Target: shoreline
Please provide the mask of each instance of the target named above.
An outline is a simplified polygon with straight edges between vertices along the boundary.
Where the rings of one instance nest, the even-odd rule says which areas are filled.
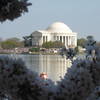
[[[10,55],[10,54],[23,55],[61,55],[58,53],[43,53],[37,52],[33,52],[31,53],[0,53],[0,55],[6,54]]]

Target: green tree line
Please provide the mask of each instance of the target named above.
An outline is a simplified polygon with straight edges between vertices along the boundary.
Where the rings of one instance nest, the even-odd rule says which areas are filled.
[[[23,41],[22,41],[18,38],[9,38],[11,39],[7,39],[5,40],[0,42],[0,45],[2,49],[12,49],[18,47],[23,47],[24,45]]]
[[[43,43],[42,47],[45,48],[49,48],[47,49],[52,48],[60,48],[64,47],[64,44],[62,42],[58,41],[53,41],[55,42],[50,41],[48,42]]]
[[[95,38],[92,36],[88,36],[85,38],[81,38],[77,39],[77,45],[83,47],[85,47],[86,41],[87,43],[87,38],[92,37],[90,38]],[[100,48],[100,41],[97,41],[96,43]]]

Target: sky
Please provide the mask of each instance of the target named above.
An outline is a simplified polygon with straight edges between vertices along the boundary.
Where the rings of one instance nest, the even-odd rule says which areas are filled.
[[[29,8],[29,12],[24,14],[20,17],[16,19],[13,21],[6,21],[2,23],[0,23],[0,37],[4,39],[10,38],[12,37],[16,37],[21,38],[24,36],[30,35],[30,34],[36,30],[40,30],[45,29],[51,24],[55,22],[62,22],[64,23],[71,28],[73,32],[77,32],[78,34],[78,38],[82,38],[82,37],[86,38],[89,34],[90,35],[94,36],[95,40],[99,41],[100,34],[100,0],[30,0],[28,1],[32,3],[32,6],[28,7]]]

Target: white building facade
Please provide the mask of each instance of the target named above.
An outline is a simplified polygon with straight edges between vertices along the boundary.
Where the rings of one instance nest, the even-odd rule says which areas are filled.
[[[61,41],[67,48],[70,47],[76,47],[77,45],[77,33],[73,32],[72,31],[68,26],[61,22],[56,22],[52,24],[45,30],[41,30],[35,31],[31,34],[32,38],[32,46],[40,46],[44,43],[50,41]]]

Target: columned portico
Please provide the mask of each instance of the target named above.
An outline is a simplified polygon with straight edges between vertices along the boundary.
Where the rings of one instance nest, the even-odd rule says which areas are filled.
[[[39,30],[32,33],[32,45],[41,45],[46,42],[51,41],[61,41],[65,46],[65,47],[69,48],[70,47],[76,47],[77,45],[77,33],[73,32],[72,31],[68,26],[61,22],[58,22],[54,23],[51,25],[45,30]]]

